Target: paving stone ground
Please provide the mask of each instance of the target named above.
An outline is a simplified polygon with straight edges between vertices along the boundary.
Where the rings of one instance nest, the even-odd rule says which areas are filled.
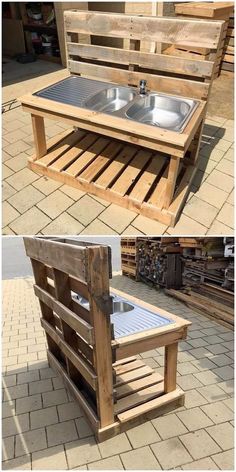
[[[27,168],[27,157],[33,154],[34,148],[30,115],[23,112],[19,106],[3,114],[3,235],[26,234],[139,234],[168,234],[172,235],[207,234],[228,235],[233,234],[233,193],[234,183],[233,170],[234,164],[233,159],[234,121],[218,116],[208,116],[205,124],[200,153],[199,169],[194,179],[188,199],[179,220],[174,229],[165,225],[103,200],[37,174]],[[45,123],[47,139],[55,136],[64,129],[69,127],[63,123],[46,119]],[[42,86],[35,78],[27,81],[27,87],[36,88]],[[59,71],[55,77],[55,81],[60,79],[63,71]]]
[[[186,318],[192,322],[187,339],[181,343],[178,356],[178,374],[177,383],[186,391],[185,406],[156,418],[102,443],[98,444],[80,408],[73,399],[58,376],[47,364],[45,336],[40,324],[40,314],[39,305],[32,288],[33,278],[7,280],[3,282],[3,434],[3,469],[38,470],[70,469],[93,470],[145,470],[166,470],[171,469],[194,470],[233,470],[234,425],[233,398],[233,332],[195,312],[180,302],[142,284],[133,281],[117,273],[112,280],[112,286],[143,300]],[[141,357],[158,372],[163,373],[163,348],[142,353]],[[211,348],[217,346],[216,350]]]

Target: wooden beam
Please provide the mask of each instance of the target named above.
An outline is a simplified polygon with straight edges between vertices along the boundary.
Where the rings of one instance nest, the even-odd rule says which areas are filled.
[[[34,160],[36,160],[42,157],[47,153],[47,149],[45,131],[44,122],[44,118],[37,115],[31,114],[33,132],[35,147],[35,156]]]
[[[177,365],[178,343],[179,342],[176,342],[170,345],[166,346],[165,347],[165,357],[164,378],[164,392],[167,393],[174,391],[176,388],[176,383]]]

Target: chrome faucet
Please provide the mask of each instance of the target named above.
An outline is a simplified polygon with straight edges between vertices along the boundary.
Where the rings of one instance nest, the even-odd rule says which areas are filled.
[[[142,79],[141,81],[140,79],[139,86],[139,91],[140,95],[146,95],[147,93],[147,88],[146,90],[147,82],[147,81]]]

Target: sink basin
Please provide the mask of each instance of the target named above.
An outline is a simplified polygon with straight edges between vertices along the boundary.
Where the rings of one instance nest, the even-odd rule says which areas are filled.
[[[128,312],[134,309],[134,306],[124,301],[113,301],[113,313],[123,313]]]
[[[185,123],[190,117],[197,103],[196,101],[189,99],[185,99],[174,97],[169,97],[158,94],[148,94],[150,95],[137,99],[126,111],[127,118],[143,123],[175,131],[180,131]]]
[[[99,92],[84,102],[84,107],[94,110],[99,111],[106,113],[111,113],[119,110],[128,104],[132,100],[133,100],[136,94],[134,91],[124,87],[113,87]]]

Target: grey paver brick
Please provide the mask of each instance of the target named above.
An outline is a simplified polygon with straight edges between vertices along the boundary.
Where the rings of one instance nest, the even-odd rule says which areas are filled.
[[[10,375],[3,377],[2,381],[3,385],[3,387],[8,387],[17,385],[16,384],[16,374],[12,375]]]
[[[19,191],[38,179],[38,175],[33,172],[29,169],[25,168],[14,174],[12,176],[8,177],[7,182],[14,188]]]
[[[234,429],[232,425],[228,422],[220,424],[218,424],[210,427],[205,430],[210,434],[210,435],[217,443],[221,448],[221,449],[225,450],[232,449],[234,446]]]
[[[68,402],[68,399],[67,394],[65,389],[61,389],[59,390],[53,391],[49,391],[42,394],[43,402],[43,406],[46,407],[55,405],[59,405]]]
[[[84,227],[81,223],[77,221],[71,216],[68,213],[64,212],[60,215],[45,227],[42,231],[43,234],[48,235],[53,234],[51,235],[60,234],[67,234],[71,235],[71,234],[75,235],[81,233],[81,232],[84,228]]]
[[[207,234],[212,235],[216,235],[218,236],[227,234],[228,235],[233,235],[233,229],[229,227],[217,220],[215,220],[207,233]]]
[[[62,185],[60,189],[61,191],[74,200],[77,201],[83,196],[85,195],[85,192],[79,189],[72,187],[68,185]]]
[[[211,205],[205,201],[202,200],[194,196],[193,196],[184,208],[184,214],[192,218],[197,221],[201,224],[207,227],[209,227],[215,218],[218,212],[218,209],[214,206]]]
[[[88,422],[84,417],[80,417],[80,418],[75,419],[76,426],[79,436],[79,438],[85,438],[93,435],[93,432]]]
[[[4,147],[4,149],[9,155],[13,157],[19,155],[20,153],[25,151],[29,149],[30,147],[30,145],[26,143],[26,142],[22,140],[18,140],[18,141],[7,145],[7,146]]]
[[[64,449],[62,445],[59,445],[54,447],[50,447],[46,449],[32,453],[32,470],[64,470],[68,468]]]
[[[2,219],[3,227],[7,226],[8,225],[17,218],[20,214],[20,213],[13,208],[6,200],[2,205]]]
[[[218,220],[224,224],[232,228],[234,227],[234,206],[226,202],[223,206],[221,210],[217,216],[217,220]]]
[[[35,395],[32,395],[28,397],[26,397],[20,398],[16,400],[16,413],[18,414],[33,411],[42,408],[42,401],[40,393]]]
[[[204,428],[213,424],[212,422],[206,414],[198,407],[190,409],[180,412],[178,412],[177,415],[187,428],[189,431],[193,431]]]
[[[132,223],[132,225],[140,231],[145,234],[162,234],[166,231],[167,227],[167,226],[157,221],[155,221],[142,215],[140,215],[136,217]]]
[[[125,452],[131,449],[131,446],[125,433],[122,433],[104,442],[99,444],[99,448],[102,458],[105,458],[113,455],[115,450],[116,454],[119,454]]]
[[[2,420],[2,436],[5,437],[11,436],[19,433],[20,432],[28,431],[29,429],[29,415],[27,414],[21,414],[23,415],[18,415],[9,417]]]
[[[128,209],[122,208],[120,206],[113,204],[111,204],[108,208],[103,211],[103,212],[99,217],[99,219],[109,226],[114,230],[118,232],[118,233],[122,233],[124,230],[131,222],[136,216],[136,214]]]
[[[211,184],[220,189],[226,191],[224,192],[230,193],[232,190],[234,186],[234,181],[233,177],[227,175],[215,169],[211,173],[206,180],[207,183]]]
[[[11,387],[8,387],[6,392],[4,394],[4,401],[18,399],[16,398],[26,397],[24,396],[28,395],[28,385],[26,384],[22,384],[24,385],[19,385]]]
[[[44,198],[44,195],[31,185],[29,185],[21,190],[11,197],[9,198],[9,202],[19,213],[23,213],[33,206],[37,203]]]
[[[177,378],[177,384],[184,390],[189,390],[193,388],[201,387],[202,385],[202,383],[195,377],[193,376],[196,374],[189,374],[178,377]]]
[[[207,228],[208,227],[204,226],[198,222],[191,218],[186,215],[183,212],[180,218],[176,224],[174,228],[169,227],[168,230],[168,234],[171,235],[175,235],[179,236],[181,234],[199,234],[203,235],[206,234]]]
[[[185,392],[185,402],[184,404],[187,409],[192,408],[206,404],[207,400],[195,389],[191,390],[189,390]]]
[[[48,443],[49,447],[57,445],[62,444],[65,442],[65,437],[67,442],[74,440],[78,438],[78,435],[76,429],[75,424],[73,420],[69,420],[69,421],[64,422],[53,425],[47,427],[47,433]]]
[[[13,170],[15,172],[19,172],[17,171],[21,170],[27,166],[28,157],[27,154],[23,153],[21,153],[21,154],[11,158],[7,160],[7,166]]]
[[[200,459],[211,455],[217,452],[220,452],[220,448],[204,429],[193,432],[181,436],[181,440],[184,445],[194,459]]]
[[[218,470],[218,468],[217,466],[210,457],[208,457],[206,458],[191,462],[191,463],[183,465],[182,468],[184,470],[199,470],[197,471],[204,470]]]
[[[204,371],[194,374],[194,376],[204,385],[210,385],[214,383],[216,383],[220,381],[220,377],[213,371],[210,371],[206,370],[208,371]]]
[[[139,448],[146,445],[156,442],[160,440],[160,437],[156,430],[151,423],[152,422],[147,422],[136,427],[131,429],[132,430],[127,431],[127,435],[131,444],[133,448]]]
[[[46,225],[48,225],[51,220],[43,213],[42,213],[38,208],[34,207],[27,211],[19,217],[12,223],[11,222],[10,226],[16,234],[36,234],[42,230]]]
[[[7,437],[2,439],[2,459],[3,461],[13,459],[14,457],[14,436],[10,436],[12,437]]]
[[[20,373],[17,376],[17,384],[22,384],[30,382],[33,382],[39,380],[39,371],[35,370],[36,371]]]
[[[61,186],[61,183],[48,178],[44,176],[31,184],[41,192],[46,195],[48,195],[53,192]]]
[[[213,345],[208,345],[207,348],[212,354],[219,354],[226,353],[228,352],[228,348],[226,347],[222,344],[217,344]]]
[[[99,460],[101,457],[98,446],[95,441],[93,437],[82,439],[76,441],[70,442],[65,444],[65,448],[69,467],[69,469],[92,462]],[[117,454],[117,451],[114,452]]]
[[[191,457],[178,438],[174,438],[169,439],[150,446],[156,456],[158,461],[164,470],[179,466],[191,461]]]
[[[31,412],[30,415],[30,419],[31,429],[36,429],[45,426],[51,425],[57,423],[58,423],[58,417],[56,407],[54,406],[55,407],[50,407]]]
[[[234,369],[230,366],[225,365],[225,366],[214,369],[214,373],[218,376],[224,380],[228,380],[233,379],[234,375]]]
[[[81,234],[90,235],[102,234],[103,235],[113,235],[117,234],[116,231],[115,231],[98,219],[97,219],[93,221],[81,232]],[[134,231],[133,235],[135,233]]]
[[[74,402],[71,402],[59,405],[58,406],[57,408],[59,416],[59,420],[62,422],[68,420],[77,418],[83,415],[82,414],[82,413],[78,403],[73,401]]]
[[[187,431],[186,427],[184,425],[175,414],[170,414],[170,415],[159,417],[153,420],[152,421],[153,424],[161,438],[165,440],[186,433]],[[171,423],[171,428],[170,426]]]
[[[6,418],[12,416],[14,416],[16,414],[15,405],[15,400],[10,400],[8,401],[2,402],[2,418]]]
[[[219,401],[212,404],[204,405],[201,407],[202,409],[215,424],[221,423],[232,420],[234,419],[234,415],[232,411],[221,401]]]
[[[22,456],[11,460],[3,462],[2,466],[3,470],[31,470],[31,458],[30,454],[27,454]]]
[[[213,455],[212,458],[214,460],[221,470],[234,470],[234,451],[233,449],[229,451],[222,452],[218,454]]]
[[[85,196],[75,203],[72,199],[71,201],[73,204],[67,211],[69,214],[85,226],[92,222],[104,209],[104,206],[86,194]]]
[[[13,195],[16,193],[16,190],[5,181],[3,181],[2,184],[2,199],[3,201],[7,200]]]
[[[67,209],[74,203],[73,200],[59,190],[56,190],[56,191],[46,197],[40,202],[38,203],[37,207],[41,210],[47,215],[51,218],[53,219],[60,215],[61,213]]]
[[[210,358],[203,358],[197,359],[194,361],[192,361],[192,363],[198,370],[199,371],[210,370],[215,368],[215,364],[212,361],[213,358],[212,357]]]
[[[88,470],[123,470],[124,468],[120,459],[118,455],[116,456],[114,456],[104,459],[88,464]]]
[[[150,447],[149,448],[148,446],[137,449],[121,454],[121,458],[125,468],[125,470],[161,470],[161,467],[152,451],[151,451]]]
[[[180,375],[192,374],[193,373],[198,372],[198,370],[196,366],[194,366],[194,364],[190,362],[182,362],[184,363],[179,363],[177,367],[177,370]]]
[[[26,453],[30,453],[41,449],[45,449],[47,446],[46,438],[45,429],[41,428],[43,429],[38,429],[31,431],[30,431],[16,435],[15,451],[15,455],[16,457],[24,455]]]
[[[206,202],[211,205],[220,209],[226,200],[228,195],[228,193],[212,185],[207,182],[203,182],[203,183],[199,189],[195,194],[195,196]]]
[[[229,398],[225,400],[224,399],[224,404],[230,409],[233,411],[234,411],[234,399],[235,398],[231,397]]]

